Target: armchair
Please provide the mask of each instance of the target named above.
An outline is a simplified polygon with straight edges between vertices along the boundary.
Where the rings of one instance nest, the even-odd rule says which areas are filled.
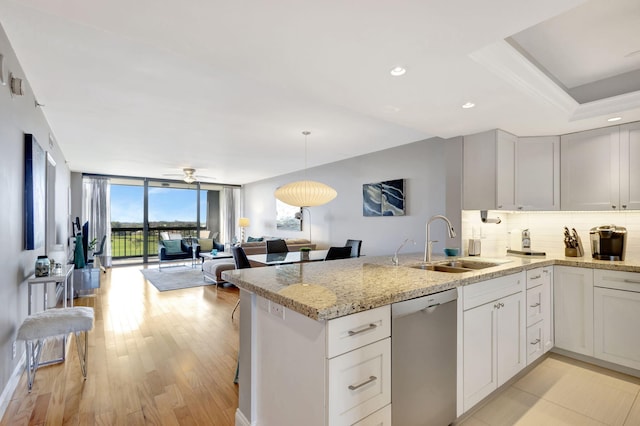
[[[199,246],[196,246],[196,251],[194,256],[193,247],[186,243],[184,239],[177,240],[161,240],[158,245],[158,268],[161,269],[161,265],[166,262],[198,258],[199,253]]]

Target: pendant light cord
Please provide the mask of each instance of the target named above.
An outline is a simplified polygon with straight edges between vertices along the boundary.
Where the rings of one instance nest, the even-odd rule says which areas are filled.
[[[307,150],[308,150],[307,138],[310,133],[309,131],[303,131],[302,134],[304,135],[305,139],[304,159],[304,177],[303,175],[305,182],[307,179],[307,162],[308,154]]]

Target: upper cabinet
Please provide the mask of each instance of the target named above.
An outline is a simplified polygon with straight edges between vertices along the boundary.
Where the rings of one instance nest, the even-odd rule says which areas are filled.
[[[518,210],[560,210],[560,136],[547,136],[545,137],[520,137],[517,142],[516,181],[516,206]]]
[[[560,210],[559,137],[530,137],[520,138],[500,130],[494,130],[464,137],[463,162],[463,210]]]
[[[493,210],[497,209],[514,210],[516,205],[515,192],[515,176],[516,147],[517,137],[500,130],[494,130],[464,137],[463,150],[463,210]]]
[[[616,126],[566,135],[561,137],[561,197],[563,210],[613,210],[640,209],[640,123],[632,123],[622,126]]]

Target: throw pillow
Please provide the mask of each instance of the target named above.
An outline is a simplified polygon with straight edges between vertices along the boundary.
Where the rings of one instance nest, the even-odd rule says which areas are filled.
[[[200,247],[200,252],[209,252],[214,248],[213,239],[198,238],[198,243]]]
[[[261,237],[253,237],[249,236],[247,239],[247,242],[262,242],[263,240],[263,238]]]
[[[181,244],[181,240],[167,240],[163,242],[166,250],[166,254],[174,255],[177,254],[181,254],[182,252]]]

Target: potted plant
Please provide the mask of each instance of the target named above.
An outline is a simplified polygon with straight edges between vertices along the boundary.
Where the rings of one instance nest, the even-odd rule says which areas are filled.
[[[311,248],[307,247],[304,247],[300,248],[301,255],[301,259],[304,260],[309,260],[309,253],[311,250]]]

